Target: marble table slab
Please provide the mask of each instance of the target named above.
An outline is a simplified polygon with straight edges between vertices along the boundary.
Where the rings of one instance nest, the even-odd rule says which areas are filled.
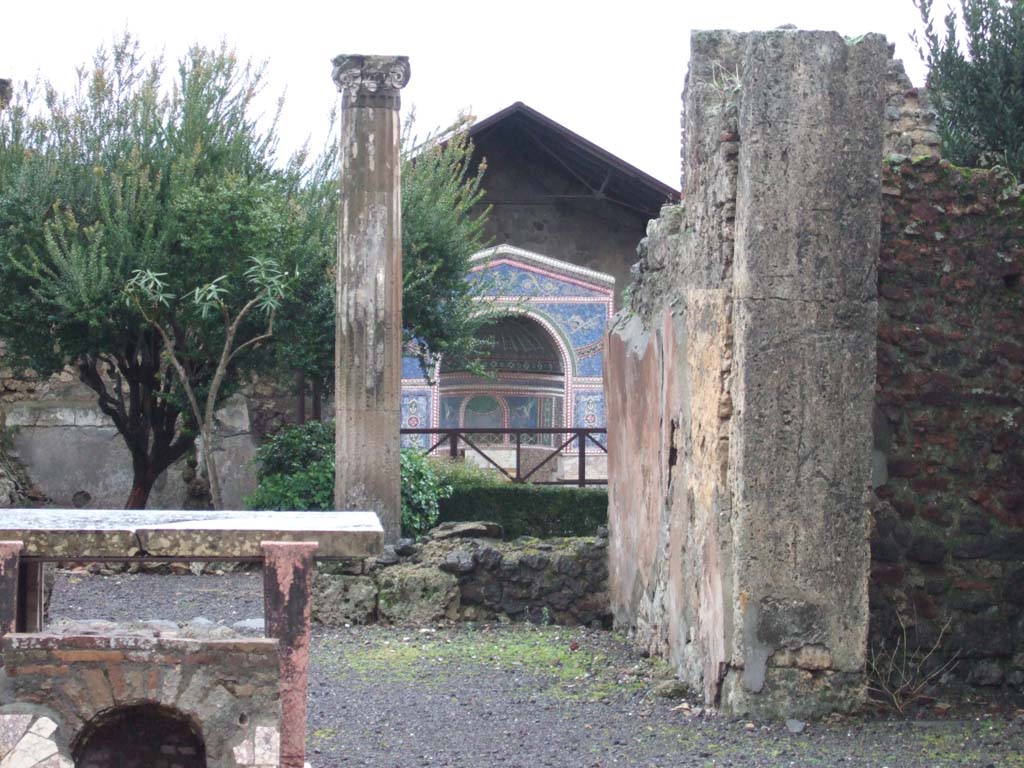
[[[262,556],[261,541],[318,541],[317,560],[378,555],[383,548],[383,530],[376,514],[371,512],[211,511],[92,510],[70,509],[1,509],[0,514],[0,541],[20,540],[25,544],[21,556],[69,559],[120,557],[208,557],[249,558]]]

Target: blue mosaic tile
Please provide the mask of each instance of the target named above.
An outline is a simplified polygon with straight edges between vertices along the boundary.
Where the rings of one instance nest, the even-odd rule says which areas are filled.
[[[491,296],[556,297],[601,297],[605,295],[601,291],[589,288],[564,280],[521,267],[508,264],[497,264],[470,273],[467,278],[471,282],[484,284],[484,294]]]
[[[401,428],[431,428],[431,391],[422,389],[414,390],[403,389],[401,401]],[[402,435],[402,447],[415,447],[425,450],[430,446],[430,435]]]
[[[574,426],[583,427],[602,428],[606,426],[605,400],[603,392],[598,390],[577,391],[574,395]]]
[[[418,357],[403,356],[402,361],[402,379],[407,379],[422,380],[424,376]]]
[[[605,301],[579,301],[580,298],[608,298],[604,292],[538,272],[524,265],[503,263],[486,267],[466,277],[473,282],[485,281],[487,294],[521,298],[525,309],[543,319],[557,330],[561,341],[571,347],[576,366],[575,377],[600,378],[603,373],[603,346],[608,323],[609,304]],[[545,390],[562,402],[552,389],[561,389],[559,383],[541,380],[515,379],[516,395],[498,395],[507,410],[510,426],[523,428],[551,422],[552,414],[543,415],[536,413],[541,401],[526,393],[536,388],[538,396]],[[403,357],[402,377],[411,382],[403,389],[402,424],[406,425],[410,417],[425,427],[430,421],[431,390],[411,381],[424,378],[416,357]],[[463,394],[443,396],[440,400],[439,428],[454,428],[460,426],[463,402],[474,393],[485,394],[491,387],[466,374],[446,373],[446,380],[451,387],[460,384],[465,388]],[[604,397],[601,389],[587,389],[577,393],[571,406],[573,425],[603,427],[606,422]],[[544,396],[544,405],[550,410],[554,401]]]
[[[533,305],[558,325],[570,340],[574,348],[581,348],[603,339],[608,320],[607,307],[604,303],[574,303],[538,302]]]

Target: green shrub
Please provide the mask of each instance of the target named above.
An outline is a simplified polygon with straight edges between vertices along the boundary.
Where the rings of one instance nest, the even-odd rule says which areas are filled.
[[[249,509],[264,510],[333,510],[334,478],[334,460],[333,455],[314,461],[302,470],[284,474],[266,474],[259,479],[259,484],[256,490],[246,498],[246,505]]]
[[[260,510],[330,510],[334,508],[333,499],[335,475],[334,466],[334,423],[314,421],[284,429],[258,449],[256,457],[258,488],[246,498],[246,508]],[[401,523],[403,535],[416,537],[435,525],[438,518],[438,501],[451,492],[451,485],[439,478],[433,462],[420,452],[412,449],[403,449],[401,453]]]
[[[438,477],[439,482],[457,489],[468,486],[476,487],[483,486],[498,486],[507,484],[509,481],[500,474],[497,470],[481,467],[472,462],[462,459],[432,458],[431,461]]]
[[[525,535],[543,537],[593,535],[599,527],[607,523],[607,490],[603,488],[585,488],[545,486],[500,482],[477,485],[465,484],[454,488],[451,496],[440,503],[440,522],[482,520],[493,521],[503,526],[507,539]]]
[[[285,427],[258,449],[256,457],[257,467],[257,479],[261,481],[267,476],[276,475],[289,475],[301,473],[314,463],[333,456],[335,443],[334,422],[309,421],[304,424]],[[333,475],[333,461],[331,470]]]
[[[437,524],[439,515],[439,501],[451,495],[452,491],[451,485],[441,482],[435,468],[435,463],[428,458],[426,454],[413,449],[403,449],[400,456],[401,466],[401,526],[403,535],[415,537],[425,533]]]
[[[958,165],[977,167],[1004,166],[1019,177],[1024,176],[1024,3],[1019,0],[960,0],[960,13],[950,8],[944,18],[944,31],[936,31],[935,24],[938,19],[933,0],[911,0],[919,10],[925,30],[918,49],[929,68],[927,82],[936,110],[944,157]]]

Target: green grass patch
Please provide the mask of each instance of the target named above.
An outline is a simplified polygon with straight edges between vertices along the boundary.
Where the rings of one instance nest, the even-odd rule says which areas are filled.
[[[337,733],[334,728],[327,727],[323,728],[319,728],[313,731],[312,736],[312,741],[316,743],[333,740],[336,737]]]
[[[561,628],[518,625],[500,629],[463,630],[440,637],[416,632],[394,633],[369,644],[357,646],[331,638],[321,638],[313,649],[314,659],[342,677],[353,675],[365,681],[394,681],[439,686],[471,666],[503,672],[520,672],[539,677],[539,694],[565,700],[598,701],[618,695],[630,695],[647,687],[646,675],[624,675],[613,667],[601,651],[589,648],[585,635]]]

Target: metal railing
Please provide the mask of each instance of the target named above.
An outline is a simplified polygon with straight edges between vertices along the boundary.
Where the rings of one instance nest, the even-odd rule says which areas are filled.
[[[430,453],[439,452],[446,443],[449,458],[458,458],[465,453],[460,450],[460,442],[479,455],[509,480],[517,483],[532,482],[536,484],[588,486],[586,485],[607,485],[607,480],[603,478],[587,478],[587,449],[592,443],[599,451],[592,451],[590,455],[607,454],[607,446],[594,436],[605,436],[608,431],[604,428],[402,428],[401,435],[422,435],[440,437],[425,452]],[[578,466],[575,479],[531,480],[541,468],[557,456],[562,455],[575,443]],[[505,437],[514,438],[515,454],[515,475],[510,473],[485,452],[487,448],[511,448],[512,442],[505,443]],[[550,453],[544,459],[524,473],[523,468],[523,447],[549,449]],[[551,445],[544,445],[537,442],[524,444],[523,436],[554,436]],[[502,442],[500,446],[485,445],[484,440],[500,436]]]

